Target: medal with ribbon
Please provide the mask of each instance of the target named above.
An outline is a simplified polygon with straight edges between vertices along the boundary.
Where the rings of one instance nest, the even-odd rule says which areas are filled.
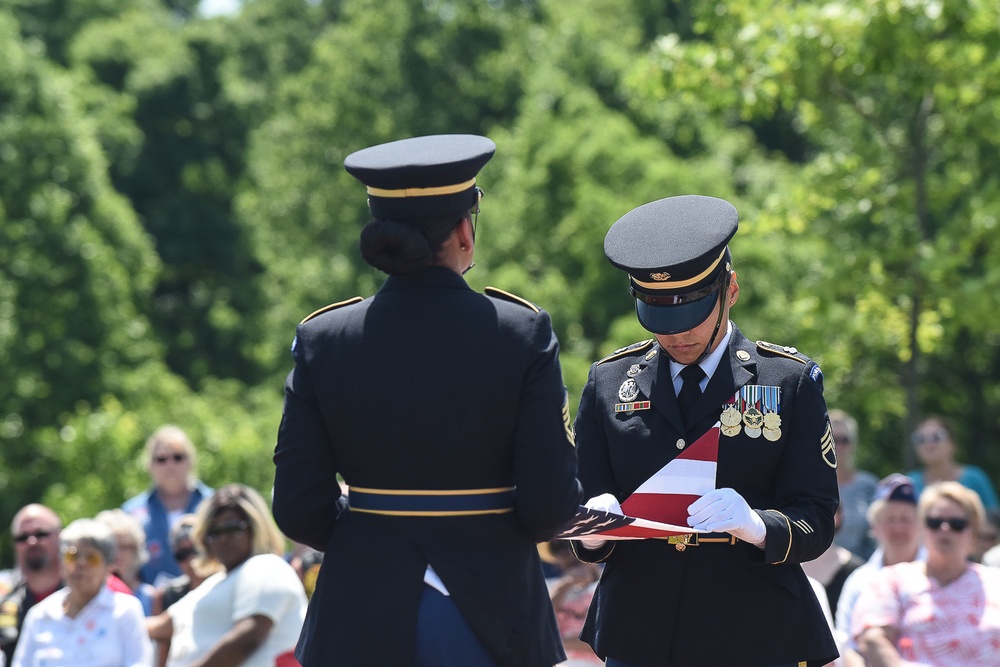
[[[781,418],[779,414],[780,408],[780,400],[781,388],[773,386],[763,387],[763,410],[764,408],[762,435],[768,440],[773,442],[779,440],[781,436]]]
[[[742,417],[746,435],[752,438],[756,438],[760,437],[763,424],[763,415],[758,407],[760,400],[762,386],[754,385],[749,385],[741,388],[740,394],[745,406]]]
[[[726,403],[720,416],[720,430],[724,436],[733,437],[738,435],[742,429],[742,418],[741,407],[742,399],[738,392],[730,402]]]

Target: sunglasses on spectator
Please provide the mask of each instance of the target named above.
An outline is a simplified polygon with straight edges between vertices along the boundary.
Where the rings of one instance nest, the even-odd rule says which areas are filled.
[[[13,538],[16,543],[26,543],[32,536],[37,540],[41,540],[47,538],[53,534],[53,531],[37,530],[29,533],[22,533],[17,535]]]
[[[938,430],[927,432],[920,432],[914,433],[911,437],[912,444],[917,445],[928,443],[938,443],[943,442],[949,439],[949,433],[943,429],[938,429]]]
[[[80,553],[76,546],[68,547],[63,556],[64,560],[67,565],[75,565],[82,561],[91,567],[99,567],[104,561],[103,555],[96,551],[88,551],[85,555]]]
[[[963,532],[969,525],[969,520],[964,518],[926,517],[925,524],[930,530],[940,530],[943,525],[948,525],[953,532]]]
[[[188,547],[189,548],[180,549],[173,552],[173,556],[176,561],[181,562],[186,560],[192,557],[197,553],[194,548]]]
[[[243,520],[220,523],[209,527],[206,532],[206,539],[210,541],[215,539],[223,535],[232,535],[238,533],[247,531],[249,528],[249,523]]]
[[[180,463],[186,460],[187,458],[186,454],[179,453],[175,453],[171,455],[165,455],[161,454],[154,457],[154,462],[158,464],[165,464],[168,460],[172,460],[176,463]]]

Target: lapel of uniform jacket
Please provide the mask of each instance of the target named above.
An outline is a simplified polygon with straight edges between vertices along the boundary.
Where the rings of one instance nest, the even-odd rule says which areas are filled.
[[[724,356],[694,408],[694,423],[698,423],[704,418],[710,415],[717,419],[723,404],[731,400],[736,391],[750,382],[756,376],[755,345],[744,337],[734,324],[729,344],[728,354]],[[746,357],[745,361],[739,357]],[[740,354],[741,350],[746,354]]]
[[[679,408],[671,377],[669,360],[657,345],[657,355],[649,361],[650,366],[645,369],[635,378],[638,387],[643,394],[648,397],[652,404],[674,427],[680,433],[684,432],[684,423]]]

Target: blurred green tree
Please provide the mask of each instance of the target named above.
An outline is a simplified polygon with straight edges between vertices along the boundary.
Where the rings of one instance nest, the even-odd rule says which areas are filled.
[[[776,190],[756,219],[761,237],[774,230],[792,252],[772,253],[777,274],[799,278],[775,285],[766,309],[799,325],[801,346],[819,350],[828,373],[829,401],[860,416],[879,455],[871,462],[886,471],[913,464],[904,436],[923,412],[940,411],[960,421],[970,457],[996,470],[1000,455],[988,444],[1000,437],[997,403],[1000,393],[995,371],[1000,363],[1000,325],[992,314],[992,295],[1000,278],[995,259],[1000,251],[996,228],[998,129],[992,120],[1000,111],[997,77],[1000,61],[993,9],[979,3],[799,3],[777,13],[772,3],[760,1],[737,6],[700,2],[693,9],[698,39],[686,41],[675,35],[662,36],[651,58],[658,72],[642,81],[650,94],[698,96],[714,112],[742,124],[786,118],[785,134],[802,134],[805,161],[793,187]]]

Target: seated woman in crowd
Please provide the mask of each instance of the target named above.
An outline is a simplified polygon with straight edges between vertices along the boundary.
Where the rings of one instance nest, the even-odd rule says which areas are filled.
[[[956,482],[942,482],[927,487],[921,496],[918,507],[927,553],[926,561],[907,562],[882,569],[857,601],[851,627],[861,653],[870,667],[881,667],[885,665],[918,664],[933,667],[996,667],[1000,653],[1000,571],[969,561],[977,531],[983,522],[984,507],[975,492]]]
[[[171,639],[168,663],[171,667],[201,667],[208,664],[243,665],[249,667],[274,667],[290,660],[305,617],[307,601],[302,583],[290,565],[282,558],[284,539],[274,523],[267,504],[255,490],[240,484],[233,484],[221,488],[199,508],[193,538],[210,562],[217,562],[224,570],[211,576],[162,613],[147,620],[150,637],[157,641]]]
[[[192,514],[184,514],[171,531],[170,542],[172,554],[184,574],[167,580],[157,588],[154,594],[152,615],[160,614],[213,574],[223,570],[216,560],[206,564],[200,554],[193,539],[193,533],[196,526],[196,516]],[[170,645],[170,639],[156,641],[156,667],[166,667]]]
[[[911,439],[917,459],[921,462],[923,468],[907,473],[913,479],[918,497],[926,486],[943,481],[956,481],[976,492],[983,506],[987,509],[1000,507],[996,491],[986,471],[974,465],[959,463],[956,456],[955,430],[949,419],[936,415],[931,415],[922,420],[912,434]]]
[[[112,565],[112,571],[130,591],[134,595],[141,601],[145,616],[151,615],[155,590],[152,585],[144,582],[140,579],[140,569],[148,560],[145,534],[139,521],[119,508],[100,512],[94,518],[107,525],[115,536],[117,544],[117,559]]]
[[[50,595],[30,609],[26,617],[12,662],[12,667],[40,667],[50,665],[85,665],[89,667],[148,667],[152,662],[152,647],[145,633],[141,602],[130,594],[113,591],[107,587],[106,582],[116,558],[117,540],[108,525],[92,519],[80,519],[69,524],[60,534],[61,550],[65,566],[67,586]]]

